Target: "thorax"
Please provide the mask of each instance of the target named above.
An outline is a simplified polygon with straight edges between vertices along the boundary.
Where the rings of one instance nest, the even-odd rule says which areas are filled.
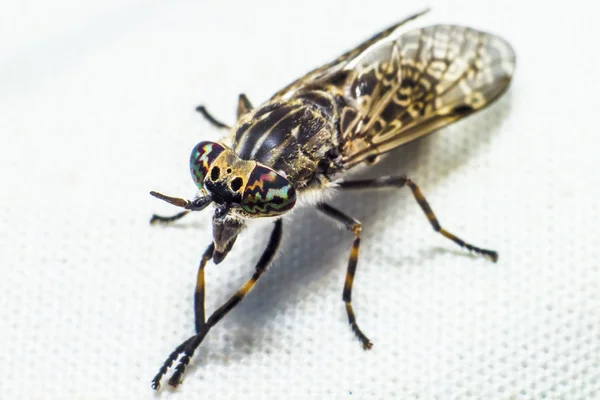
[[[233,150],[242,160],[255,160],[283,173],[298,190],[323,183],[341,171],[340,163],[339,105],[337,98],[325,91],[307,91],[285,100],[272,100],[253,110],[240,118],[231,134],[230,141]]]

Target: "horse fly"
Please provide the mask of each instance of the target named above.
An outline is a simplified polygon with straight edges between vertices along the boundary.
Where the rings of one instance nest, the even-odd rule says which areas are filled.
[[[406,24],[422,15],[424,10],[390,27],[329,63],[317,68],[273,95],[266,103],[254,108],[244,93],[239,96],[236,124],[232,127],[217,121],[202,105],[197,108],[212,124],[227,133],[217,142],[202,141],[191,152],[190,171],[200,194],[192,200],[171,197],[152,191],[151,195],[185,210],[171,217],[152,216],[151,223],[167,223],[177,220],[190,212],[203,210],[210,204],[214,205],[213,240],[203,254],[198,270],[195,294],[195,333],[172,352],[152,381],[152,388],[158,389],[162,378],[175,361],[179,361],[169,381],[174,388],[179,384],[192,356],[209,331],[251,291],[274,257],[282,237],[282,216],[293,209],[298,199],[309,193],[321,193],[333,189],[337,191],[408,187],[435,231],[462,247],[497,261],[497,252],[474,246],[462,240],[442,227],[417,184],[405,176],[389,176],[366,180],[343,180],[344,173],[362,163],[372,164],[383,154],[480,110],[494,101],[507,89],[514,71],[515,55],[510,45],[499,37],[463,26],[437,25],[421,28],[407,29]],[[204,266],[211,259],[217,264],[224,260],[247,222],[256,218],[272,218],[274,225],[268,244],[251,278],[206,320],[204,304]],[[343,293],[343,298],[350,326],[364,349],[371,349],[372,343],[358,326],[351,302],[352,285],[357,265],[361,235],[361,222],[324,202],[316,202],[316,209],[345,226],[353,236]]]

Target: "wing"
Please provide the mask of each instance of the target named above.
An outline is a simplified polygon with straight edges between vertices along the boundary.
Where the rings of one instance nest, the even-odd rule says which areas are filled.
[[[331,62],[313,70],[301,78],[293,82],[273,95],[273,99],[281,98],[284,99],[288,98],[298,91],[312,84],[326,81],[340,71],[353,59],[374,44],[389,36],[399,28],[409,22],[427,13],[430,9],[425,10],[410,16],[370,38],[355,48],[345,53]]]
[[[427,12],[427,10],[409,17],[385,30],[329,63],[312,71],[275,94],[272,99],[286,99],[309,90],[323,90],[342,97],[345,105],[340,111],[340,125],[343,165],[348,168],[445,126],[490,104],[506,90],[512,77],[515,64],[515,55],[510,45],[499,37],[462,26],[438,25],[406,32],[405,24]]]
[[[497,36],[460,26],[438,25],[411,31],[373,44],[345,64],[343,68],[348,74],[338,88],[343,90],[346,105],[341,111],[340,120],[343,148],[343,164],[347,168],[427,134],[488,105],[501,95],[509,85],[515,67],[515,55],[509,44]]]

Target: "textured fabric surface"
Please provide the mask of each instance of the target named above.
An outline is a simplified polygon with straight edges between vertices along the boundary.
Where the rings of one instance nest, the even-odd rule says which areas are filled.
[[[500,251],[498,264],[468,254],[432,231],[408,190],[359,193],[333,199],[331,203],[363,222],[363,239],[352,299],[359,323],[375,345],[370,352],[363,351],[349,329],[341,297],[351,235],[307,208],[285,218],[282,252],[249,297],[208,334],[176,392],[164,387],[159,398],[546,399],[600,399],[600,291],[598,201],[598,54],[594,40],[600,36],[591,2],[566,3],[507,1],[485,4],[475,1],[429,2],[434,12],[421,22],[458,23],[497,33],[513,44],[517,54],[516,74],[510,90],[494,107],[401,149],[362,176],[406,173],[420,185],[444,227],[472,243]],[[190,198],[195,190],[187,166],[190,149],[200,140],[216,140],[220,135],[192,109],[204,102],[213,114],[232,123],[238,92],[246,92],[255,105],[309,69],[330,59],[423,5],[396,1],[221,2],[180,1],[175,3],[106,1],[86,4],[63,0],[6,4],[0,16],[0,185],[0,376],[0,399],[156,399],[149,382],[172,349],[193,333],[193,291],[198,260],[211,239],[210,212],[197,213],[170,227],[152,227],[147,223],[152,212],[171,214],[178,210],[147,195],[150,190]],[[223,264],[207,266],[207,313],[222,304],[251,274],[269,235],[270,223],[257,224],[243,234]]]

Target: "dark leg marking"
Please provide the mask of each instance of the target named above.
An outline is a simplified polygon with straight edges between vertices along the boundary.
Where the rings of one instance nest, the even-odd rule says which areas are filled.
[[[179,356],[183,351],[185,347],[191,340],[195,338],[195,336],[192,336],[185,341],[176,348],[169,356],[165,362],[164,362],[156,376],[152,380],[151,387],[155,390],[160,389],[160,382],[162,378],[166,373],[168,369],[172,366],[173,363]]]
[[[219,129],[229,129],[231,128],[227,125],[221,122],[212,116],[206,109],[203,105],[200,105],[196,107],[196,111],[203,115],[204,118],[210,123],[214,126]]]
[[[415,199],[423,211],[435,231],[441,234],[445,237],[453,241],[460,246],[468,250],[485,256],[495,263],[498,259],[498,254],[496,251],[480,248],[472,245],[464,241],[453,234],[442,228],[432,209],[426,200],[420,189],[415,183],[405,176],[396,176],[394,177],[385,177],[368,180],[362,180],[343,182],[339,183],[339,189],[368,189],[392,187],[401,188],[406,185],[410,188]]]
[[[338,222],[343,223],[348,230],[355,236],[351,247],[343,293],[343,300],[345,304],[349,322],[352,330],[361,342],[364,349],[371,349],[372,343],[360,329],[357,324],[353,309],[351,303],[351,296],[354,278],[356,270],[359,253],[360,239],[362,228],[361,223],[353,218],[346,215],[340,211],[324,203],[317,203],[317,209]]]
[[[174,387],[179,385],[186,368],[190,361],[195,351],[209,331],[214,326],[251,291],[262,274],[267,268],[273,259],[281,242],[282,232],[282,224],[281,219],[276,221],[267,246],[260,259],[256,265],[254,274],[225,304],[220,307],[210,316],[206,322],[199,326],[198,322],[204,314],[204,301],[196,301],[196,325],[197,333],[178,346],[171,354],[152,381],[152,388],[156,389],[160,388],[160,381],[162,377],[179,355],[183,354],[170,379],[169,384]],[[197,281],[196,298],[200,297],[204,298],[204,279],[203,268],[200,268],[198,280],[202,288],[199,292]],[[201,261],[205,264],[208,260],[208,247]],[[202,312],[198,311],[202,303]]]
[[[153,214],[150,220],[150,224],[161,223],[169,223],[180,219],[186,215],[191,211],[187,210],[186,210],[172,216],[162,216],[155,214]]]

